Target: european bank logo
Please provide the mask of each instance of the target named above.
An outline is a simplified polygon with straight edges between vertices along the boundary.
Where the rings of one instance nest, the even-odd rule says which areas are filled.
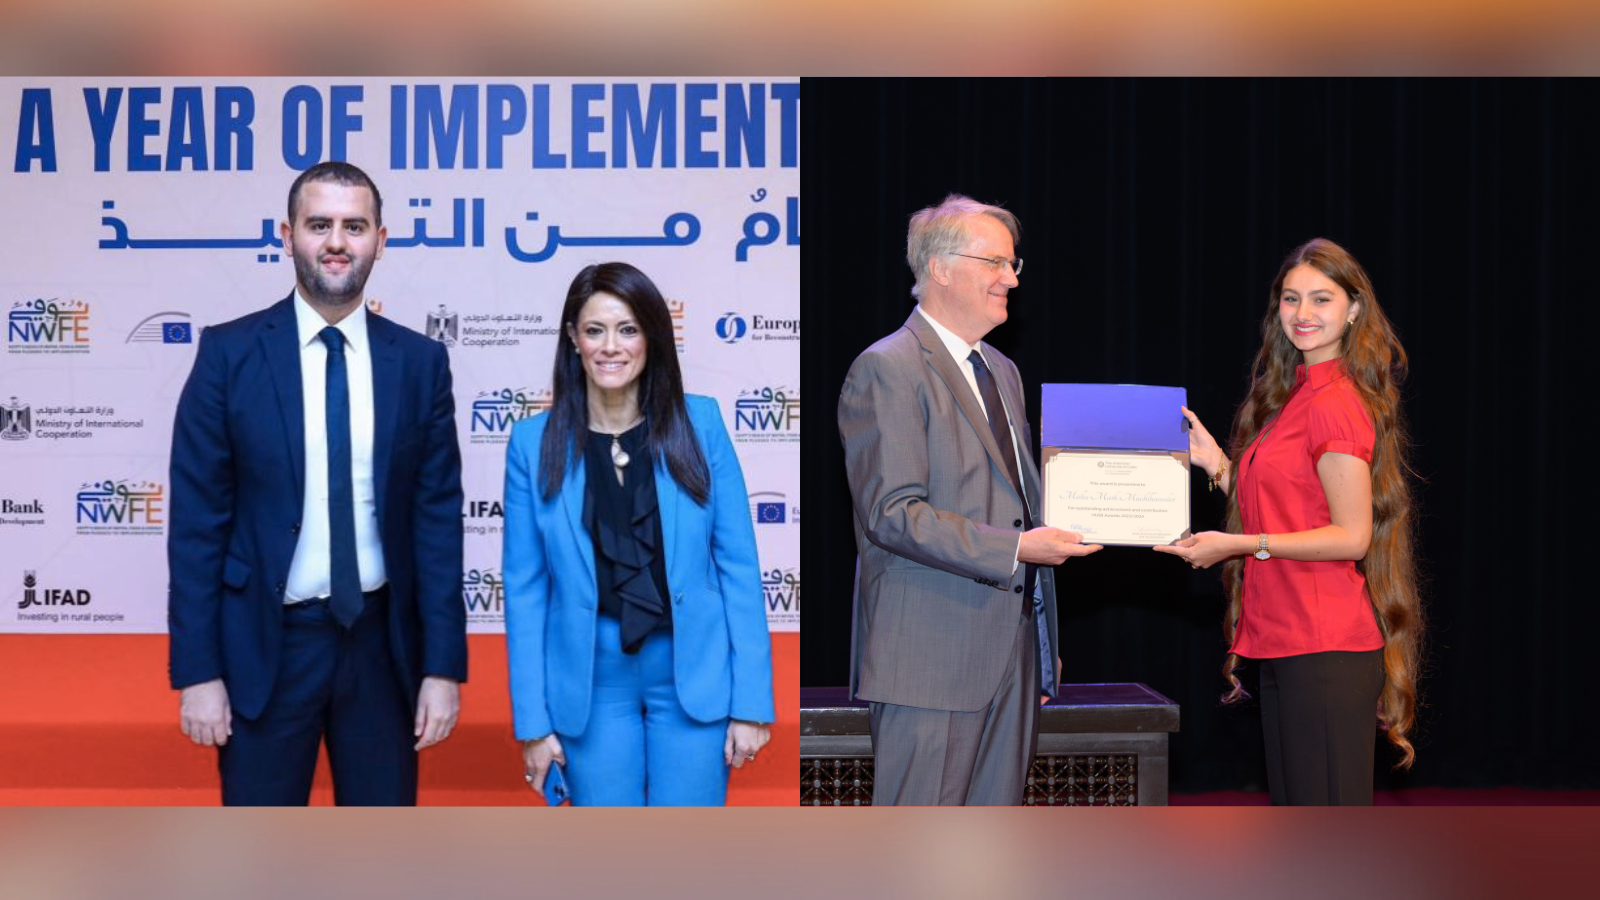
[[[480,392],[471,404],[470,432],[472,441],[478,443],[503,442],[507,440],[511,426],[522,419],[548,409],[551,404],[551,393],[548,389],[536,390],[529,388],[503,388]]]
[[[785,494],[778,492],[752,492],[749,496],[753,521],[759,525],[787,524],[791,522],[798,522],[798,507],[789,507]]]
[[[0,440],[15,441],[28,439],[32,433],[32,413],[31,406],[23,403],[13,395],[8,403],[0,404]]]
[[[798,568],[774,569],[762,572],[762,587],[766,602],[769,625],[781,623],[798,625],[800,611],[800,580]]]
[[[125,343],[191,344],[193,339],[192,328],[189,314],[181,312],[163,312],[149,316],[134,327],[127,336]]]
[[[736,441],[748,443],[799,442],[800,400],[798,393],[792,393],[786,388],[762,387],[741,392],[734,405],[734,433]]]
[[[685,324],[686,304],[684,300],[667,299],[666,303],[668,307],[677,352],[681,355],[685,350]]]
[[[53,298],[24,301],[13,304],[8,314],[7,335],[8,350],[13,353],[88,353],[90,348],[90,306],[82,301]]]
[[[131,534],[160,535],[164,528],[164,486],[156,482],[125,480],[105,480],[83,484],[76,496],[77,534]]]
[[[426,336],[443,344],[447,347],[452,347],[456,345],[459,335],[459,315],[441,304],[436,311],[427,313],[425,324],[425,332]]]
[[[479,622],[488,621],[498,621],[504,617],[504,599],[503,582],[500,570],[493,568],[467,569],[463,574],[463,600],[469,621]]]
[[[748,327],[745,319],[734,312],[729,311],[718,319],[715,326],[716,333],[719,339],[726,343],[732,344],[737,342],[745,337],[748,331]]]
[[[748,337],[755,342],[789,341],[797,342],[801,339],[800,318],[780,319],[757,314],[750,316],[748,320],[737,312],[729,311],[717,320],[715,328],[719,339],[728,344],[736,343]]]

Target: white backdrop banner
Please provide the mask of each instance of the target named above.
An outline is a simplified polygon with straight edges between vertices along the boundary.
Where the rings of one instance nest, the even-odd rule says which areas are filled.
[[[571,278],[586,264],[622,259],[650,274],[670,301],[686,388],[718,399],[747,478],[771,630],[799,630],[799,387],[800,96],[798,79],[638,80],[0,79],[0,311],[7,315],[0,357],[0,632],[164,632],[169,457],[174,410],[202,328],[270,305],[291,291],[294,271],[276,236],[296,173],[323,159],[346,159],[369,171],[383,195],[389,243],[366,288],[370,309],[449,346],[464,466],[465,604],[472,632],[502,630],[501,548],[504,451],[511,424],[546,407],[560,310]]]

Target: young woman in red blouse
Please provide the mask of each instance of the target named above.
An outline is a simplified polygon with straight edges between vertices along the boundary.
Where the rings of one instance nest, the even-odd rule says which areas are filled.
[[[1251,390],[1234,421],[1228,457],[1189,409],[1191,458],[1229,495],[1227,532],[1204,532],[1161,550],[1203,569],[1222,561],[1230,601],[1223,625],[1231,646],[1224,665],[1231,703],[1246,697],[1236,673],[1243,657],[1260,661],[1261,702],[1271,798],[1274,805],[1371,805],[1374,725],[1400,750],[1400,768],[1411,766],[1419,645],[1423,625],[1412,556],[1412,506],[1398,384],[1406,371],[1407,357],[1375,298],[1367,274],[1344,248],[1319,237],[1292,251],[1276,275],[1263,328],[1263,345],[1253,364]]]

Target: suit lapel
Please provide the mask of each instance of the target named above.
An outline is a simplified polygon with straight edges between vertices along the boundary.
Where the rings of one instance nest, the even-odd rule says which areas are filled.
[[[389,492],[386,488],[392,458],[403,367],[400,350],[395,341],[396,335],[391,323],[376,315],[368,314],[367,322],[368,338],[371,356],[374,412],[373,452],[377,521],[385,521],[385,502]]]
[[[912,331],[921,344],[929,364],[951,392],[962,412],[977,435],[996,469],[1002,473],[1006,472],[1007,465],[995,441],[987,418],[964,374],[932,326],[916,311],[907,320],[906,327]],[[1007,477],[1002,479],[1008,486],[1012,484],[1011,478]]]
[[[679,558],[675,551],[678,534],[678,521],[680,508],[685,499],[684,495],[662,460],[653,463],[653,470],[658,509],[661,520],[665,559],[667,563],[667,582],[669,590],[674,586],[686,583],[673,571],[673,565]],[[670,598],[663,598],[665,602],[670,603]]]
[[[304,445],[304,407],[299,345],[293,294],[270,309],[260,339],[277,399],[297,497],[304,495],[305,450]]]
[[[598,589],[595,580],[595,566],[593,540],[583,521],[583,509],[585,500],[587,467],[581,451],[575,465],[566,474],[560,492],[560,502],[569,526],[571,537],[578,553],[579,560],[583,563],[581,576],[586,582],[585,596],[594,596]]]

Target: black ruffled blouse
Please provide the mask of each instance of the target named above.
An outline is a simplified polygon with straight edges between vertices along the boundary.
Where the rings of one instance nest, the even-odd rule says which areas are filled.
[[[647,423],[641,423],[618,436],[618,442],[631,459],[619,484],[611,454],[611,435],[590,431],[585,448],[586,490],[583,521],[593,540],[600,614],[619,619],[623,651],[634,654],[652,632],[671,628],[664,557],[664,542],[651,459],[644,445]]]

